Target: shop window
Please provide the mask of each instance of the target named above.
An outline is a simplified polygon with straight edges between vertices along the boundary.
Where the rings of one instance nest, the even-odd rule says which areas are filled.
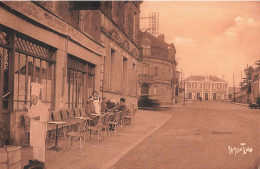
[[[86,97],[90,96],[94,90],[94,78],[95,80],[94,66],[91,64],[85,61],[73,56],[69,55],[68,58],[67,63],[68,61],[67,74],[68,94],[67,107],[70,108],[80,108],[84,107],[84,103],[86,99]],[[85,92],[86,90],[87,88],[87,93]]]
[[[53,91],[54,79],[54,70],[53,49],[42,43],[32,39],[23,35],[18,34],[15,42],[17,47],[14,58],[14,95],[13,106],[14,110],[23,110],[23,104],[27,104],[30,103],[31,97],[31,83],[36,82],[42,85],[42,88],[40,96],[41,101],[46,104],[49,109],[53,109],[54,98],[52,95]]]

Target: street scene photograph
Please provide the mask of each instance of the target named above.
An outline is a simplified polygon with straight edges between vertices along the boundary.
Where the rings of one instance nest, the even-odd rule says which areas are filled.
[[[143,0],[137,1],[51,1],[0,1],[0,169],[260,169],[260,1],[197,1],[162,1],[158,0],[150,1]]]

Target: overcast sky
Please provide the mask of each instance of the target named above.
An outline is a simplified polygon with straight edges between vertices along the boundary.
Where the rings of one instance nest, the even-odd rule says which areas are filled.
[[[191,75],[215,75],[222,78],[224,74],[224,79],[229,82],[229,86],[233,86],[233,73],[235,73],[235,84],[237,86],[241,78],[241,73],[247,65],[247,63],[255,68],[255,61],[260,59],[260,2],[253,1],[251,2],[232,1],[226,2],[209,2],[193,1],[189,2],[185,1],[178,2],[174,1],[169,2],[165,1],[158,2],[154,1],[144,1],[141,5],[141,17],[145,17],[149,16],[149,12],[159,12],[160,24],[159,33],[164,34],[166,42],[170,43],[174,43],[177,51],[176,56],[178,64],[178,70],[183,70],[185,78]],[[141,19],[141,28],[147,28],[148,24],[147,19]]]

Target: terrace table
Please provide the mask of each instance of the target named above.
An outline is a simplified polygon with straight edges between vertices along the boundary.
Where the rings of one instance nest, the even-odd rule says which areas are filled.
[[[62,149],[59,147],[58,146],[58,138],[57,140],[58,136],[58,125],[65,124],[68,122],[60,121],[50,121],[47,123],[51,124],[55,124],[56,126],[56,136],[55,145],[54,146],[49,149],[51,150],[53,150],[58,151]]]

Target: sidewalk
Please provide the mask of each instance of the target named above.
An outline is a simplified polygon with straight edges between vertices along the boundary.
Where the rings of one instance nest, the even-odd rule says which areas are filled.
[[[249,107],[249,104],[241,103],[236,102],[226,101],[224,100],[223,102],[234,104],[244,106]]]
[[[86,149],[85,151],[83,147],[81,151],[77,142],[73,142],[73,147],[66,150],[65,149],[66,142],[64,138],[58,140],[58,145],[64,149],[58,152],[50,150],[46,150],[46,162],[45,164],[47,169],[107,169],[114,165],[114,164],[128,152],[167,121],[171,118],[171,115],[157,111],[147,111],[139,110],[135,118],[135,125],[130,126],[126,126],[122,132],[118,132],[118,135],[114,135],[114,132],[109,139],[105,140],[98,144],[96,140],[92,140],[87,143]],[[22,149],[22,166],[26,165],[31,157],[32,158],[32,148]],[[46,147],[50,147],[55,143],[53,142]]]

